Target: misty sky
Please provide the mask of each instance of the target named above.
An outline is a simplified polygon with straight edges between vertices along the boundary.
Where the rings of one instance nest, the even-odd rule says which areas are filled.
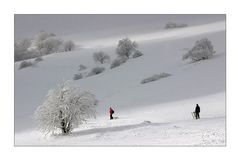
[[[15,39],[29,38],[33,38],[38,32],[43,30],[47,32],[51,32],[61,37],[74,40],[81,41],[94,39],[98,39],[121,35],[124,36],[135,34],[151,32],[162,30],[167,22],[187,23],[189,25],[195,25],[225,20],[225,15],[29,15],[22,15],[16,14],[14,19],[15,23],[14,31],[15,31]]]

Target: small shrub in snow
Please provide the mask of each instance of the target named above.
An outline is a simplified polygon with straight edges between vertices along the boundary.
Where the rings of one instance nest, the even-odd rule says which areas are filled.
[[[78,80],[83,78],[83,76],[80,72],[79,74],[74,74],[73,80]]]
[[[75,49],[75,43],[73,41],[69,40],[70,41],[65,41],[63,44],[63,50],[66,52],[71,51]]]
[[[92,69],[90,73],[88,73],[87,77],[95,75],[102,73],[105,69],[106,68],[100,67],[96,67]]]
[[[54,89],[49,91],[46,101],[40,106],[36,109],[34,116],[38,123],[38,127],[40,131],[47,133],[58,131],[60,131],[64,134],[70,133],[73,129],[77,127],[88,119],[94,117],[95,119],[97,101],[94,95],[86,91],[82,91],[79,87],[71,85],[68,81],[64,83],[59,85]]]
[[[123,39],[118,42],[118,46],[117,47],[116,52],[118,56],[126,56],[129,60],[130,55],[135,51],[136,51],[137,46],[138,46],[136,42],[135,41],[131,41],[129,38],[125,38]]]
[[[195,46],[182,57],[183,60],[190,59],[194,62],[196,61],[208,59],[212,57],[215,52],[213,48],[213,46],[211,42],[212,41],[210,41],[206,38],[196,41]]]
[[[20,64],[19,69],[25,68],[33,65],[34,64],[30,61],[22,61]]]
[[[79,71],[81,71],[86,69],[88,68],[84,65],[80,64],[79,67]]]
[[[110,56],[105,53],[101,51],[97,52],[96,51],[93,55],[93,58],[96,63],[99,62],[102,64],[109,61],[110,60]]]
[[[34,59],[36,60],[34,61],[39,62],[43,60],[42,57],[38,57]]]
[[[132,58],[136,58],[142,56],[144,54],[138,50],[133,54]]]
[[[110,67],[111,69],[119,66],[127,61],[129,59],[125,56],[120,56],[122,57],[117,57],[112,63]]]
[[[144,78],[141,82],[141,84],[147,83],[158,80],[162,78],[164,78],[170,76],[170,74],[166,73],[162,73],[160,74],[154,75],[145,79]]]
[[[178,24],[173,22],[169,22],[165,25],[165,29],[169,29],[180,28],[187,27],[187,24]]]

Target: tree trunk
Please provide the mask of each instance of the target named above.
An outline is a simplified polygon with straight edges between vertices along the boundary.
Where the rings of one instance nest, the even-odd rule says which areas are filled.
[[[67,134],[70,133],[71,129],[71,122],[68,122],[66,118],[62,120],[61,123],[61,129],[63,134]]]
[[[66,126],[65,119],[62,119],[61,124],[62,133],[65,134],[67,133]]]

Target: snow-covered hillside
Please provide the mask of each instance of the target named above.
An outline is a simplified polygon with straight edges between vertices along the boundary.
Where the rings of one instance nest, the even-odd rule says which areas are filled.
[[[110,63],[102,65],[93,63],[92,52],[101,50],[106,52],[110,55],[112,60],[116,57],[115,52],[115,46],[106,42],[107,47],[95,48],[87,48],[66,53],[54,54],[43,57],[44,60],[34,66],[18,70],[19,62],[15,63],[15,144],[18,145],[211,145],[225,145],[225,78],[226,74],[225,31],[225,22],[218,22],[202,25],[148,34],[133,37],[139,44],[139,48],[144,55],[135,59],[131,59],[119,67],[110,70]],[[72,134],[68,136],[44,136],[35,129],[36,124],[32,118],[34,112],[38,106],[42,104],[48,91],[59,83],[65,80],[72,80],[74,74],[79,73],[78,66],[81,64],[87,65],[88,69],[81,72],[89,72],[93,67],[100,66],[105,67],[105,71],[101,74],[74,81],[78,85],[83,89],[95,94],[99,102],[97,110],[98,112],[96,120],[90,120],[88,124],[85,124],[74,130]],[[210,59],[193,63],[182,61],[183,54],[194,45],[195,41],[203,38],[208,38],[212,43],[216,52],[215,56]],[[163,72],[170,73],[172,76],[149,83],[139,84],[143,79]],[[192,120],[191,113],[198,102],[201,108],[201,120]],[[109,122],[108,109],[110,106],[114,108],[116,114],[119,118]]]

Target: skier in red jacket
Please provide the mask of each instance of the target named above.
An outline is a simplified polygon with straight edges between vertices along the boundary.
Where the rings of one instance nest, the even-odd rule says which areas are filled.
[[[113,119],[112,113],[113,115],[114,113],[114,111],[111,107],[109,108],[110,120]]]

